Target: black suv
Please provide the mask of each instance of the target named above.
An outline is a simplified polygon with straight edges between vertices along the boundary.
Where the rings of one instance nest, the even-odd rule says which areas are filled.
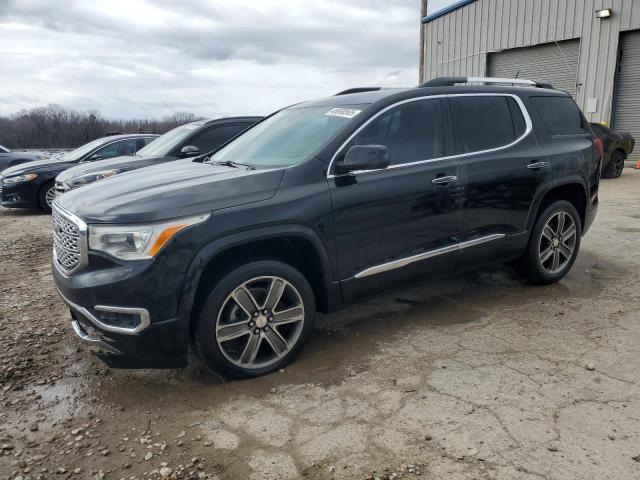
[[[515,261],[524,275],[536,284],[561,280],[573,266],[582,238],[596,214],[602,150],[580,110],[568,94],[531,81],[500,79],[520,86],[494,86],[491,79],[471,79],[487,85],[457,85],[467,78],[440,78],[416,88],[360,91],[295,105],[275,113],[221,149],[204,163],[178,162],[127,173],[63,195],[54,203],[54,280],[63,299],[70,307],[76,334],[106,352],[101,357],[112,366],[162,367],[184,365],[191,341],[205,365],[234,377],[257,376],[282,367],[299,352],[310,333],[315,311],[329,312],[350,302],[413,280],[454,273],[491,262]]]
[[[64,171],[56,179],[56,194],[61,194],[87,184],[125,172],[180,159],[197,157],[216,149],[263,118],[261,117],[226,117],[209,120],[205,120],[193,122],[177,127],[166,133],[153,143],[140,150],[133,156],[126,156],[77,166]]]
[[[132,155],[138,150],[153,142],[160,135],[150,134],[125,134],[105,137],[87,143],[68,153],[43,160],[33,161],[12,166],[0,172],[0,205],[9,208],[39,209],[47,212],[51,212],[51,205],[56,195],[55,190],[55,178],[59,173],[80,163],[84,164],[123,155]]]

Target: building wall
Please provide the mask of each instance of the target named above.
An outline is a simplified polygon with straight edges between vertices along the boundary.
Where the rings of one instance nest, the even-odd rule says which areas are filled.
[[[426,39],[424,53],[424,79],[453,75],[472,76],[486,76],[487,54],[495,51],[581,37],[580,59],[578,69],[578,90],[576,100],[585,111],[587,98],[598,98],[597,112],[587,115],[590,121],[610,121],[619,38],[622,31],[640,29],[640,0],[478,0],[424,24]],[[595,10],[611,7],[613,14],[609,19],[595,19]]]

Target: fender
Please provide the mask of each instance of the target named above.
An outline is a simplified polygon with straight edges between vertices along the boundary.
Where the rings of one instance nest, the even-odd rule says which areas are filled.
[[[183,284],[179,307],[179,316],[188,326],[195,299],[195,297],[203,271],[213,258],[231,248],[258,241],[287,236],[295,236],[303,238],[311,242],[315,249],[321,262],[327,295],[328,310],[334,310],[342,304],[339,282],[333,281],[334,277],[326,248],[317,233],[310,227],[298,224],[282,224],[251,229],[218,238],[200,249],[188,266]]]

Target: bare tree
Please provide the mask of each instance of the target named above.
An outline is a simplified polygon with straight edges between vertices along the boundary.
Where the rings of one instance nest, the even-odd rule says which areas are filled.
[[[144,119],[112,120],[102,118],[98,111],[89,111],[81,112],[73,110],[68,110],[56,104],[51,104],[45,107],[37,107],[30,110],[24,110],[8,116],[0,116],[0,144],[10,148],[75,148],[83,144],[111,133],[133,133],[146,132],[162,134],[182,124],[202,119],[191,112],[179,112],[161,119]]]

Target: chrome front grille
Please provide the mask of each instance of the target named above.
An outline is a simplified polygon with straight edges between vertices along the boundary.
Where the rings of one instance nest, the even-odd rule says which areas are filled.
[[[53,241],[53,254],[55,264],[67,275],[73,273],[82,267],[86,262],[86,248],[84,244],[85,240],[86,225],[80,219],[72,215],[66,214],[60,210],[54,205],[52,213]]]

